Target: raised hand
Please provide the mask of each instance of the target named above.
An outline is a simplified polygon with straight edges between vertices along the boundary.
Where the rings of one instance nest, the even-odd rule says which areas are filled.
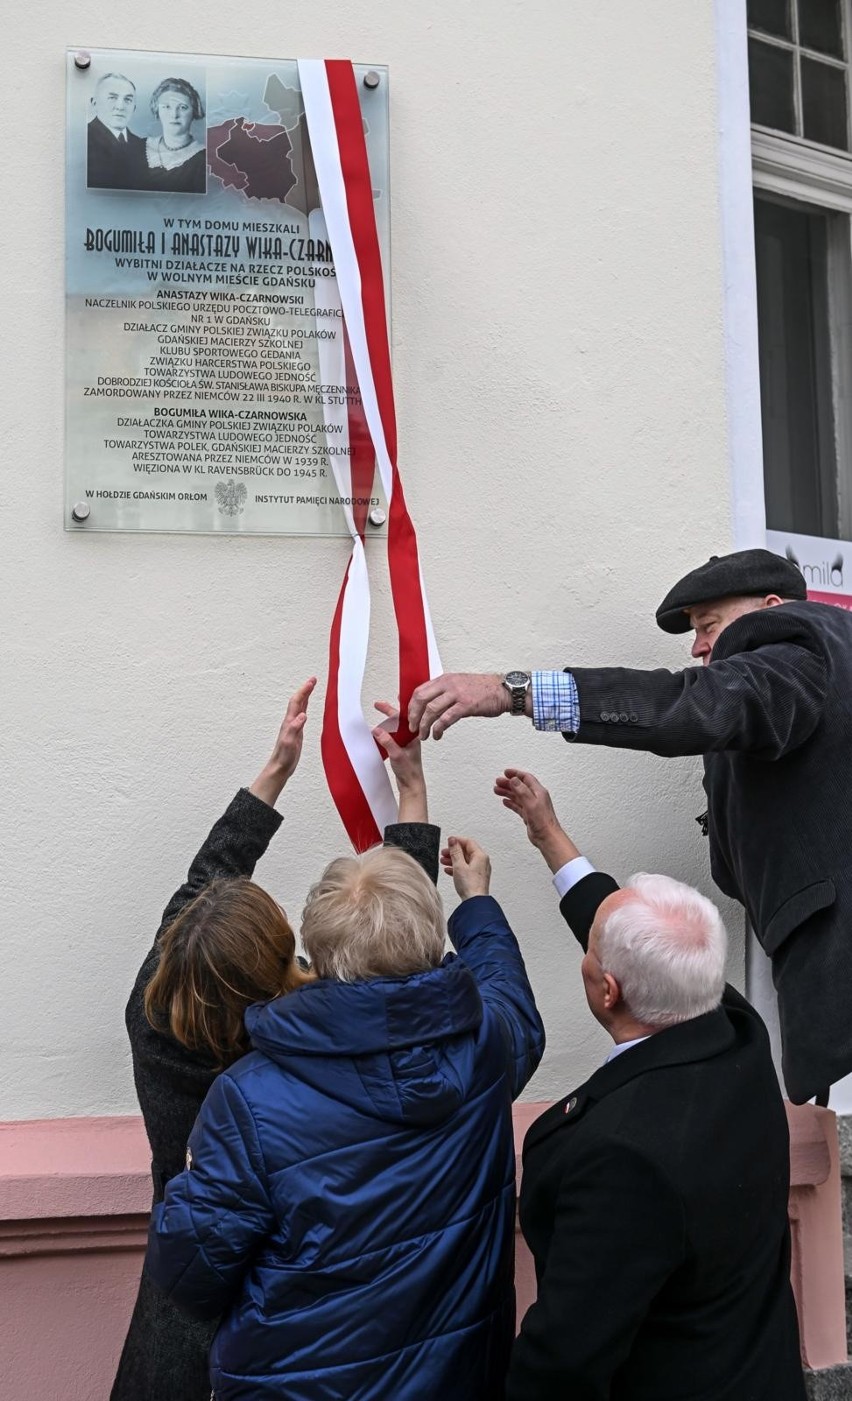
[[[317,683],[317,677],[311,677],[297,689],[289,701],[270,758],[250,788],[253,794],[272,806],[298,765],[302,752],[304,728],[306,724],[309,699]]]
[[[450,836],[448,840],[448,846],[441,851],[441,864],[447,874],[452,876],[457,893],[463,900],[479,895],[488,895],[490,887],[491,867],[490,859],[485,851],[471,838]]]
[[[409,728],[425,740],[431,734],[437,740],[451,726],[461,719],[470,716],[494,717],[509,711],[511,707],[511,696],[500,674],[447,673],[417,687],[411,698],[408,717]]]
[[[311,677],[297,689],[289,701],[275,743],[269,763],[283,773],[285,783],[295,770],[300,760],[303,744],[303,733],[307,718],[308,702],[317,682],[317,677]]]
[[[495,781],[494,792],[502,799],[503,805],[523,820],[529,840],[542,854],[553,872],[580,854],[578,850],[559,822],[548,790],[529,772],[509,767]]]
[[[389,726],[379,725],[372,730],[373,736],[386,755],[397,784],[400,799],[399,822],[428,822],[426,781],[423,769],[420,739],[415,739],[405,746],[398,745],[393,732],[399,719],[397,708],[387,701],[375,702],[375,709],[388,718]]]

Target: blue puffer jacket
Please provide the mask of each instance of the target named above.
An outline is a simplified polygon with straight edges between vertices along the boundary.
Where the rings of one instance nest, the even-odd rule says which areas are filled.
[[[464,901],[449,923],[457,953],[428,974],[351,984],[321,981],[247,1013],[254,1050],[215,1081],[189,1139],[189,1169],[171,1181],[152,1221],[147,1267],[161,1288],[185,1309],[202,1317],[225,1313],[211,1352],[211,1377],[217,1401],[381,1401],[490,1401],[501,1396],[514,1324],[513,1249],[515,1164],[510,1105],[535,1070],[544,1048],[544,1034],[516,941],[498,904],[488,896]]]

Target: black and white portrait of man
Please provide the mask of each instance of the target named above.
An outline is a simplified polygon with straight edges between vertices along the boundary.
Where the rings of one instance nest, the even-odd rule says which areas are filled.
[[[127,76],[117,73],[108,73],[98,79],[90,100],[91,115],[87,131],[87,184],[89,188],[126,189],[139,188],[145,173],[145,140],[129,129],[136,110],[136,86]]]

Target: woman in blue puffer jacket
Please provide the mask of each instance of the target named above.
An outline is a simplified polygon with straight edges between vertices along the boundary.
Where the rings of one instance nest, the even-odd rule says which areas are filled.
[[[517,942],[489,888],[490,862],[473,841],[451,838],[448,859],[461,901],[448,926],[456,954],[443,957],[445,927],[438,892],[420,867],[403,852],[386,848],[333,862],[309,896],[301,932],[317,980],[246,1014],[253,1051],[216,1079],[191,1135],[185,1172],[172,1179],[152,1219],[147,1270],[178,1305],[201,1318],[224,1315],[210,1354],[215,1401],[431,1401],[491,1401],[500,1398],[514,1329],[513,1245],[516,1176],[510,1104],[532,1075],[543,1052],[544,1036]]]
[[[157,937],[141,964],[125,1011],[136,1087],[151,1149],[154,1206],[163,1200],[166,1183],[184,1169],[188,1137],[215,1077],[251,1050],[244,1024],[245,1011],[252,1004],[278,997],[310,977],[297,966],[295,936],[279,904],[250,878],[283,821],[275,806],[299,765],[315,678],[310,678],[292,695],[270,756],[249,788],[241,788],[211,829],[192,862],[187,877],[168,902]],[[147,1273],[143,1273],[109,1401],[210,1401],[209,1352],[217,1320],[192,1320],[161,1293]],[[439,876],[440,830],[428,822],[428,806],[419,742],[394,752],[390,762],[399,790],[399,821],[386,827],[384,839],[417,859],[434,882]],[[376,729],[379,743],[385,731]]]

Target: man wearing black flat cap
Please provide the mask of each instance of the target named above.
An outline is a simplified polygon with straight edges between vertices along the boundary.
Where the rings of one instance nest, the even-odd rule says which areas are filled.
[[[445,675],[416,689],[408,722],[422,737],[439,735],[464,716],[528,715],[538,729],[560,731],[570,741],[647,751],[666,756],[704,755],[712,873],[724,893],[740,900],[771,963],[779,1004],[784,1076],[789,1097],[798,1104],[819,1095],[852,1068],[852,613],[807,601],[805,581],[795,564],[759,548],[713,558],[678,582],[656,610],[659,627],[672,634],[695,629],[692,655],[704,665],[680,671],[571,667],[563,672],[512,671],[504,675]]]

